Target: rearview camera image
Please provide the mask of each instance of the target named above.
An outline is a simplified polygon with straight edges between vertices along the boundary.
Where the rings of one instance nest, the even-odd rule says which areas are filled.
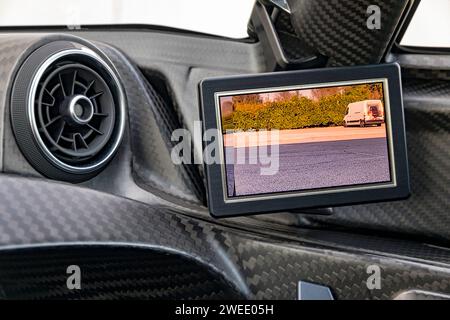
[[[384,93],[384,81],[370,83],[284,90],[270,89],[248,92],[228,92],[218,94],[218,102],[220,109],[224,161],[223,172],[226,182],[226,198],[233,198],[330,188],[360,186],[391,182],[390,163],[386,122],[386,109]],[[264,172],[270,166],[271,170]]]

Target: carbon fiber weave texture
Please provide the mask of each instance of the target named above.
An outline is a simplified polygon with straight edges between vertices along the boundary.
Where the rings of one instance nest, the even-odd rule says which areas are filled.
[[[0,124],[0,140],[5,142],[0,145],[0,169],[3,171],[4,167],[19,171],[28,171],[37,174],[26,161],[9,161],[9,159],[22,156],[12,136],[12,131],[9,124],[9,106],[7,106],[9,85],[13,74],[14,68],[24,57],[25,51],[33,47],[33,43],[37,42],[37,37],[32,35],[25,35],[18,37],[15,35],[2,35],[0,38]],[[4,149],[8,149],[8,152],[4,153]]]
[[[405,233],[439,239],[446,241],[450,239],[448,211],[448,192],[445,186],[448,182],[446,154],[449,144],[447,135],[448,131],[448,108],[438,106],[426,108],[416,108],[424,104],[420,100],[420,95],[425,95],[431,97],[433,101],[447,102],[449,97],[448,82],[444,81],[439,82],[421,81],[406,78],[404,85],[404,89],[409,147],[409,151],[413,189],[413,195],[410,200],[394,203],[378,204],[340,208],[336,209],[336,213],[333,217],[327,218],[317,217],[310,220],[331,225],[353,229],[358,228]],[[135,130],[135,138],[138,139],[136,147],[144,146],[148,153],[152,150],[166,150],[161,138],[160,146],[151,146],[159,139],[149,139],[160,135],[157,131],[153,132],[145,124],[147,120],[153,121],[149,108],[136,109],[143,110],[143,114],[137,113],[136,117],[143,121],[137,121],[130,130]],[[152,166],[159,170],[158,164],[164,163],[164,160],[157,160],[147,157],[142,157],[141,168],[145,165]],[[132,97],[136,97],[137,106],[143,93],[140,89],[129,93]],[[136,87],[130,84],[136,79],[129,73],[130,80],[126,82],[131,90]],[[147,135],[139,140],[138,132],[144,133],[148,131]],[[421,128],[424,123],[428,123],[427,128]],[[421,71],[412,71],[414,76]],[[162,157],[156,153],[152,157]],[[10,56],[17,54],[11,51]],[[423,165],[430,162],[431,166]],[[421,140],[424,136],[428,140]],[[3,67],[7,66],[6,62]]]
[[[171,157],[170,152],[175,143],[171,141],[171,135],[174,130],[181,127],[166,103],[155,90],[151,84],[147,82],[138,68],[134,65],[119,51],[103,44],[98,45],[106,53],[116,66],[123,80],[128,99],[128,110],[130,126],[130,139],[133,156],[132,164],[134,173],[138,176],[138,180],[144,185],[148,185],[164,193],[170,194],[191,202],[199,202],[204,199],[204,186],[195,165],[174,165]]]
[[[450,105],[450,82],[442,80],[428,80],[413,78],[404,78],[403,85],[409,164],[412,194],[409,199],[401,201],[335,208],[333,216],[309,218],[312,221],[319,222],[329,226],[337,226],[351,228],[373,229],[385,232],[407,233],[419,237],[426,237],[440,240],[445,243],[449,243],[450,237]],[[413,71],[414,78],[419,71]]]
[[[302,216],[303,219],[325,228],[329,227],[344,228],[348,230],[370,230],[374,232],[387,232],[418,237],[426,237],[446,243],[450,242],[449,193],[446,187],[449,183],[448,171],[449,129],[448,119],[450,92],[448,81],[439,81],[427,79],[418,80],[418,74],[428,73],[427,69],[420,69],[416,68],[403,68],[404,81],[403,85],[409,154],[410,172],[412,180],[413,195],[410,200],[397,202],[337,208],[334,215],[330,217],[314,217],[310,215]],[[227,58],[223,60],[217,56],[214,60],[215,51],[205,47],[204,49],[208,54],[207,63],[203,63],[202,70],[196,69],[192,70],[190,77],[191,81],[208,76],[229,74],[229,72],[217,68],[219,62],[227,64],[235,54],[240,66],[246,53],[238,51],[234,53],[227,51]],[[138,44],[132,37],[127,38],[125,47],[123,36],[117,36],[118,41],[112,33],[107,40],[118,46],[125,52],[131,52],[135,58],[135,62],[144,66],[148,65],[147,59],[139,58],[149,51],[157,61],[157,49],[151,46],[150,41]],[[166,67],[162,63],[158,66],[154,66],[172,83],[185,77],[184,71]],[[182,91],[177,84],[174,91],[178,101],[188,101]],[[189,64],[199,65],[200,61],[190,61],[199,57],[194,54],[192,59],[186,50],[184,55]],[[427,66],[436,62],[436,56],[428,57],[428,62],[422,60],[419,64]],[[449,72],[441,68],[433,73],[445,74]],[[407,67],[411,65],[409,61],[399,61]],[[202,51],[202,45],[198,44],[198,48],[194,52]],[[164,56],[163,52],[167,48],[163,48],[159,55]],[[185,90],[191,90],[187,86]]]
[[[237,288],[246,298],[271,299],[295,299],[297,282],[303,280],[330,285],[337,299],[386,299],[398,292],[413,288],[446,293],[450,292],[450,270],[448,263],[427,261],[427,266],[402,255],[387,256],[364,250],[364,244],[359,241],[360,251],[356,253],[351,250],[337,249],[333,246],[315,245],[311,242],[288,240],[282,238],[252,233],[188,217],[169,208],[151,206],[84,188],[39,180],[1,176],[0,181],[0,248],[18,246],[59,243],[100,242],[112,244],[125,243],[150,246],[185,255],[220,274]],[[380,291],[369,291],[366,285],[367,265],[379,264],[384,281]]]
[[[377,232],[387,232],[416,237],[426,237],[446,243],[450,242],[449,193],[448,159],[449,141],[448,104],[450,91],[448,81],[429,81],[431,76],[442,75],[438,77],[444,80],[448,70],[441,69],[430,71],[426,69],[410,68],[403,68],[402,72],[404,76],[404,94],[410,169],[411,173],[413,194],[411,199],[405,201],[358,206],[337,208],[334,215],[330,217],[317,217],[305,216],[310,220],[329,226],[343,228],[350,230],[370,230]],[[204,70],[192,71],[191,80],[200,79],[205,76],[227,74],[228,72],[216,69],[218,61],[227,62],[232,58],[233,54],[228,51],[225,61],[220,59],[212,62],[208,65],[203,64]],[[148,46],[140,47],[132,44],[132,39],[128,39],[129,49],[122,46],[123,51],[131,50],[136,57],[142,56],[147,49],[153,52],[154,48],[150,50]],[[166,77],[171,79],[184,77],[184,73],[173,69],[160,68]],[[214,60],[214,53],[205,47],[204,50],[208,52],[208,60]],[[351,57],[360,63],[367,63],[372,61],[361,61],[359,56]],[[137,58],[136,62],[145,65],[146,60]],[[429,57],[430,61],[435,61],[436,57]],[[239,55],[238,61],[242,61],[243,56]],[[201,46],[193,52],[201,51]],[[395,4],[389,9],[394,11]],[[364,28],[366,15],[364,10]],[[175,90],[175,94],[179,94],[180,90]],[[425,78],[421,82],[418,78]]]
[[[450,241],[450,224],[448,216],[448,194],[440,180],[447,181],[447,175],[437,168],[447,168],[448,164],[445,160],[445,155],[448,148],[448,139],[443,132],[449,132],[446,125],[447,109],[425,108],[418,109],[414,107],[414,102],[409,103],[410,99],[420,100],[419,94],[430,94],[433,102],[438,96],[441,101],[448,101],[446,82],[435,83],[428,81],[423,81],[418,83],[414,80],[405,80],[404,87],[409,155],[413,187],[413,195],[411,199],[406,201],[360,206],[337,208],[334,216],[329,218],[305,216],[309,221],[318,222],[324,226],[341,227],[351,230],[361,229],[412,235],[417,237],[424,236],[446,242]],[[127,43],[129,48],[121,47],[124,51],[130,50],[135,57],[143,56],[149,46],[140,47],[129,38]],[[190,77],[200,79],[206,75],[221,75],[226,73],[219,70],[214,70],[212,65],[194,77],[195,69]],[[169,79],[184,78],[184,73],[180,70],[179,74],[172,68],[168,74],[163,67],[160,71]],[[423,123],[432,122],[435,117],[441,119],[435,129],[430,131],[421,127]],[[428,167],[423,165],[424,161],[433,163],[437,160],[441,162],[438,167]],[[427,136],[427,141],[434,141],[432,143],[421,141],[421,135]],[[138,58],[136,62],[146,64],[144,60]],[[233,55],[228,51],[226,61]],[[214,60],[209,51],[208,59]],[[179,90],[175,90],[175,94],[181,93]],[[122,39],[116,44],[122,44]],[[113,35],[110,40],[114,43]],[[157,50],[153,47],[150,52]],[[424,147],[427,153],[423,153]]]
[[[288,0],[292,13],[293,25],[299,36],[305,43],[319,51],[323,55],[329,58],[328,65],[333,66],[353,65],[379,63],[389,45],[392,37],[407,5],[408,1],[404,0],[339,0],[335,1],[323,0]],[[376,5],[380,8],[381,16],[381,29],[371,30],[367,28],[366,21],[369,16],[366,12],[369,5]]]
[[[275,28],[281,43],[281,45],[288,59],[294,63],[299,60],[302,60],[309,57],[316,55],[316,52],[312,49],[308,47],[296,33],[292,25],[290,17],[285,11],[281,11],[276,18],[274,25]]]
[[[448,70],[436,69],[419,69],[413,68],[415,69],[402,69],[404,70],[403,74],[405,78],[412,79],[422,79],[435,81],[436,80],[445,80],[450,81],[450,69]]]
[[[106,32],[84,31],[76,32],[74,34],[84,38],[109,44],[119,49],[129,57],[131,61],[146,73],[156,72],[164,76],[171,91],[176,110],[182,120],[182,125],[187,128],[190,132],[194,132],[195,121],[199,120],[198,89],[199,82],[206,78],[215,76],[262,72],[266,71],[264,56],[260,43],[247,43],[208,37],[199,37],[172,33],[145,31],[116,31]],[[202,153],[202,141],[193,140],[194,151],[200,159]]]
[[[184,299],[188,300],[213,299],[239,299],[243,296],[229,283],[222,277],[195,261],[174,254],[136,248],[106,247],[89,247],[75,246],[32,249],[2,252],[0,256],[0,299],[94,299],[98,300],[125,299]],[[73,265],[79,266],[81,290],[68,290],[66,283],[68,275],[66,271],[67,267]]]
[[[0,240],[3,245],[71,241],[120,241],[153,244],[188,252],[198,259],[206,259],[206,263],[216,268],[245,292],[248,287],[247,296],[262,298],[294,298],[298,279],[320,282],[332,286],[339,298],[353,297],[351,291],[358,292],[360,298],[389,298],[392,292],[417,287],[448,293],[448,277],[446,269],[437,269],[403,261],[394,263],[392,259],[363,255],[345,254],[338,249],[318,250],[315,246],[303,245],[298,243],[255,237],[248,233],[240,234],[209,223],[184,217],[168,209],[155,208],[127,200],[75,187],[34,180],[6,178],[2,177],[0,197],[2,201],[1,206]],[[370,205],[365,210],[358,207],[341,209],[355,211],[354,215],[337,213],[337,225],[382,230],[391,230],[448,239],[448,220],[445,215],[449,203],[444,201],[448,191],[442,185],[442,176],[447,179],[440,166],[446,167],[445,153],[436,160],[434,151],[427,155],[436,166],[420,168],[424,147],[419,141],[414,152],[409,155],[417,160],[413,175],[425,169],[425,180],[414,178],[420,196],[427,200],[421,205],[422,200],[405,205],[391,204]],[[416,134],[416,140],[424,133],[428,138],[428,150],[448,149],[446,105],[448,89],[446,82],[438,83],[412,80],[405,84],[405,97],[411,97],[411,102],[407,102],[408,135]],[[379,262],[391,281],[384,292],[369,292],[365,289],[361,274],[365,265]],[[425,93],[430,94],[439,103],[422,110],[421,95]],[[426,121],[422,121],[422,113],[428,114],[432,111],[436,114]],[[408,110],[410,103],[417,109],[411,118]],[[434,219],[430,207],[439,210]],[[428,123],[425,130],[420,129],[423,123]],[[359,280],[355,282],[348,280],[355,278]]]
[[[167,145],[167,129],[165,125],[156,124],[157,119],[152,111],[153,105],[162,105],[162,101],[155,90],[141,77],[139,73],[127,59],[119,54],[112,48],[102,45],[102,49],[107,50],[111,58],[116,58],[115,64],[120,70],[121,76],[125,78],[126,92],[129,99],[129,112],[132,147],[136,150],[133,165],[143,178],[144,182],[171,195],[188,201],[197,202],[202,198],[201,186],[193,184],[199,179],[189,170],[190,176],[186,176],[186,169],[182,166],[174,166],[171,161]],[[6,104],[8,92],[8,88],[12,85],[14,72],[29,53],[38,47],[52,40],[67,40],[76,41],[75,37],[69,35],[55,34],[41,34],[13,34],[0,37],[0,60],[1,64],[0,73],[1,77],[0,102],[4,102],[0,105],[0,120],[4,119],[0,137],[4,136],[4,142],[0,150],[2,171],[24,174],[37,177],[41,176],[26,160],[16,144],[9,120],[9,108]]]

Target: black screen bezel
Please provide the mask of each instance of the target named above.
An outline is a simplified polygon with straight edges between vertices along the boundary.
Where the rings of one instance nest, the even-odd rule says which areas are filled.
[[[222,168],[221,164],[209,164],[205,166],[208,194],[208,207],[211,214],[215,217],[226,217],[279,211],[295,209],[324,207],[399,199],[407,197],[410,193],[403,108],[399,65],[395,63],[379,65],[323,69],[317,70],[295,71],[225,77],[204,80],[200,83],[201,115],[203,123],[203,130],[212,129],[217,129],[219,115],[217,111],[215,93],[222,92],[261,89],[275,87],[284,87],[348,81],[358,81],[366,79],[387,79],[388,88],[384,88],[385,94],[387,89],[390,107],[391,135],[390,143],[393,149],[395,177],[391,176],[396,182],[395,186],[366,189],[353,189],[336,193],[316,194],[292,194],[288,197],[252,199],[248,201],[229,202],[225,201]]]

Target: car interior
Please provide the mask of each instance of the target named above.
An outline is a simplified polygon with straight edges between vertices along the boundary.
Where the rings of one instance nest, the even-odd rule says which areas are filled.
[[[248,25],[248,38],[236,39],[168,27],[145,25],[0,26],[0,299],[156,299],[307,300],[309,296],[338,300],[450,299],[450,51],[446,48],[421,48],[401,45],[400,41],[421,1],[413,0],[314,0],[261,0],[255,2]],[[208,207],[208,188],[216,188],[209,180],[202,163],[173,163],[171,155],[179,141],[173,138],[174,130],[181,129],[191,133],[189,157],[202,156],[201,128],[197,124],[202,118],[199,84],[207,78],[344,68],[395,63],[400,66],[410,187],[409,198],[348,205],[325,206],[319,202],[310,208],[218,218],[211,216]],[[66,286],[67,268],[73,264],[82,269],[81,290],[72,290]],[[381,9],[381,28],[370,29],[366,24],[370,4]],[[382,278],[378,284],[370,285],[373,266]]]

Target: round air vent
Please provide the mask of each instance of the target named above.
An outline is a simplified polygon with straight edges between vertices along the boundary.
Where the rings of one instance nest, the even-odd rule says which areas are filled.
[[[11,112],[12,126],[21,151],[36,169],[48,177],[76,182],[88,179],[98,173],[113,156],[119,145],[124,131],[125,97],[116,72],[105,56],[95,50],[72,42],[58,41],[42,47],[31,54],[18,71],[11,95]]]

